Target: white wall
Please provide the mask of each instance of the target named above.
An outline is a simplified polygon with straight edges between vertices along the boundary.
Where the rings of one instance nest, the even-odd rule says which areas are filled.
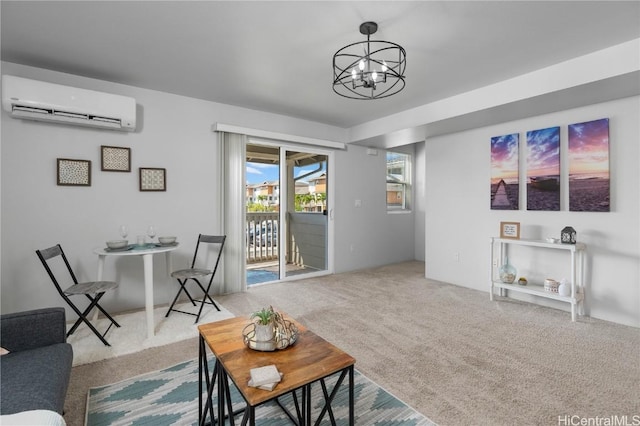
[[[386,151],[378,150],[376,155],[368,155],[365,147],[349,145],[345,154],[336,157],[336,185],[335,232],[336,236],[335,255],[335,271],[340,272],[415,259],[414,242],[414,212],[387,214],[386,203]],[[413,152],[413,145],[402,149]],[[356,200],[360,200],[361,206],[356,208]]]
[[[489,238],[498,234],[500,220],[521,222],[521,238],[557,237],[564,226],[571,225],[577,230],[578,240],[587,244],[586,308],[589,316],[640,327],[640,177],[639,170],[640,159],[638,118],[640,114],[640,96],[618,100],[519,120],[444,136],[427,139],[425,147],[426,189],[425,207],[426,245],[426,277],[484,291],[489,291]],[[491,211],[489,204],[490,158],[490,137],[517,132],[521,134],[521,188],[523,187],[525,131],[551,127],[561,126],[561,137],[564,193],[561,212],[517,211]],[[607,117],[610,122],[611,213],[568,212],[566,147],[567,143],[567,125]],[[519,270],[519,275],[560,274],[566,259],[524,251],[509,259]],[[459,261],[455,261],[455,253],[459,253]]]
[[[346,130],[321,124],[144,89],[3,62],[2,73],[134,97],[138,105],[138,129],[134,134],[13,119],[2,111],[1,170],[1,306],[3,313],[63,304],[35,254],[35,250],[61,243],[81,280],[96,279],[97,257],[92,250],[105,245],[103,241],[118,238],[118,225],[128,224],[131,241],[152,223],[160,234],[177,235],[182,245],[173,255],[173,267],[185,266],[190,262],[197,234],[223,232],[215,226],[220,223],[219,184],[216,178],[221,159],[217,158],[217,139],[210,126],[218,122],[312,138],[343,141]],[[103,305],[113,313],[142,307],[144,299],[142,262],[139,257],[107,258],[105,278],[120,281],[119,290],[105,297]],[[362,173],[384,179],[384,167],[370,162],[356,166],[349,161],[359,160],[364,150],[350,149],[336,152],[338,181],[348,183],[335,185],[338,199],[353,199],[354,193],[348,182],[359,177]],[[64,187],[56,185],[56,158],[88,159],[92,161],[92,183],[90,187]],[[352,238],[344,238],[338,231],[336,240],[340,270],[359,269],[377,264],[413,259],[413,251],[403,251],[401,256],[356,257],[339,250]],[[117,173],[100,171],[100,145],[131,147],[132,173]],[[163,167],[167,169],[167,191],[158,193],[140,192],[138,188],[138,167]],[[176,284],[167,279],[164,259],[160,255],[154,263],[155,304],[169,303],[177,291]],[[369,232],[358,236],[356,243],[362,256],[371,239],[377,242],[392,241],[396,233],[382,236],[375,232],[388,222],[384,213],[368,225]],[[338,228],[349,229],[361,223],[362,216],[336,215]],[[403,230],[397,234],[400,239],[412,231],[412,223],[394,224]],[[380,202],[384,203],[384,182],[379,189]],[[360,209],[365,218],[369,214]],[[374,171],[366,169],[381,166]],[[368,194],[365,203],[371,202]]]
[[[425,168],[426,161],[425,156],[425,142],[415,143],[414,170],[414,180],[413,184],[414,202],[413,206],[414,216],[414,230],[415,240],[414,251],[416,260],[425,261],[425,204],[426,202],[425,175],[426,177]]]

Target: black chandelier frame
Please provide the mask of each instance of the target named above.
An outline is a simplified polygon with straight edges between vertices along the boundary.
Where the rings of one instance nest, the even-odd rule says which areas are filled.
[[[333,85],[334,92],[341,96],[352,99],[363,100],[379,99],[391,96],[403,90],[405,86],[406,52],[404,48],[396,43],[378,40],[370,40],[370,35],[376,32],[377,24],[370,22],[365,22],[360,27],[360,33],[367,35],[367,40],[350,44],[340,49],[334,54],[333,61],[334,78]],[[358,46],[362,46],[363,55],[357,54]],[[364,70],[358,68],[360,61],[364,61]],[[394,52],[385,58],[383,54]],[[376,72],[378,79],[372,78]],[[391,84],[387,86],[388,80],[392,80]],[[353,73],[355,69],[355,78]]]

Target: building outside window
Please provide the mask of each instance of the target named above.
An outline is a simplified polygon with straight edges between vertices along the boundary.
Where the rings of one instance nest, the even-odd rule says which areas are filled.
[[[401,211],[410,210],[411,188],[411,156],[408,154],[388,151],[386,159],[386,202],[388,211]]]

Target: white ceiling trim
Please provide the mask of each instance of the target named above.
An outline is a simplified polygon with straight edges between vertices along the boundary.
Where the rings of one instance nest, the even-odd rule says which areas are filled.
[[[368,145],[367,141],[397,132],[456,118],[527,100],[532,100],[565,90],[615,78],[624,78],[627,74],[640,72],[640,39],[633,40],[506,80],[451,97],[352,127],[349,131],[349,143]],[[627,97],[637,94],[638,85],[628,87]],[[555,101],[548,108],[553,109]],[[602,101],[611,100],[605,97]]]
[[[242,134],[252,137],[304,144],[318,146],[326,148],[339,149],[346,149],[345,143],[334,141],[306,137],[262,130],[249,128],[221,123],[215,123],[212,127],[212,131],[217,132],[224,132]]]

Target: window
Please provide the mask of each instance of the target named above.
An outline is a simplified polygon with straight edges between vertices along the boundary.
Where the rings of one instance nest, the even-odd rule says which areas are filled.
[[[386,161],[386,202],[388,211],[399,211],[410,210],[411,186],[411,156],[407,154],[394,152],[387,152]]]

